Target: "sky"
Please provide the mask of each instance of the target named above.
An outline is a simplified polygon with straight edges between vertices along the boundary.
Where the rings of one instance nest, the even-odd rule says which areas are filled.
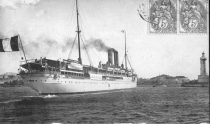
[[[173,76],[185,76],[191,79],[197,79],[197,77],[200,73],[200,58],[203,51],[206,53],[207,61],[207,72],[209,72],[209,41],[208,43],[209,36],[206,34],[186,34],[182,33],[174,34],[151,34],[147,31],[149,30],[148,23],[142,20],[139,16],[137,10],[142,0],[79,0],[80,24],[82,33],[81,36],[83,40],[82,44],[87,44],[93,40],[97,39],[104,42],[109,47],[115,48],[119,53],[119,62],[122,64],[124,52],[124,34],[120,31],[125,29],[127,36],[127,43],[128,57],[133,68],[138,75],[138,77],[145,78],[150,78],[158,75],[165,74]],[[13,36],[19,34],[24,47],[27,59],[33,59],[42,57],[46,57],[50,59],[67,59],[76,34],[76,25],[75,2],[74,0],[0,0],[0,38],[4,38]],[[11,72],[17,72],[18,68],[21,63],[22,52],[11,52],[7,53],[0,53],[0,73]],[[88,50],[92,65],[97,66],[99,61],[106,64],[107,58],[107,53],[96,49],[91,46]],[[82,52],[83,64],[90,64],[89,60],[84,49]],[[78,55],[76,46],[74,46],[70,57],[73,59],[77,59]],[[148,4],[148,1],[142,1],[147,4]]]

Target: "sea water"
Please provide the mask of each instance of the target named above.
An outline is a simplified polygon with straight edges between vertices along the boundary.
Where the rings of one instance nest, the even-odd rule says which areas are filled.
[[[209,123],[209,92],[208,88],[202,88],[166,87],[139,87],[131,89],[111,91],[92,93],[61,95],[47,95],[43,96],[38,94],[29,88],[25,87],[13,87],[9,88],[0,88],[0,123],[73,123],[128,123],[151,124],[194,124]]]

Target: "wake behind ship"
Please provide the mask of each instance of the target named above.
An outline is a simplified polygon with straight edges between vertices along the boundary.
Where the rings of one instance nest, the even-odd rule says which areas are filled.
[[[78,4],[77,0],[76,1],[77,26],[77,31],[78,51],[79,55],[78,60],[68,59],[58,60],[54,60],[43,58],[31,60],[27,60],[24,64],[20,65],[21,69],[19,74],[23,78],[25,85],[27,85],[41,94],[48,94],[71,93],[75,93],[90,92],[110,90],[120,89],[133,88],[137,86],[137,75],[133,71],[133,69],[128,69],[127,64],[126,39],[125,42],[125,52],[124,56],[125,62],[125,68],[122,63],[119,67],[118,52],[114,49],[110,47],[107,51],[108,57],[108,61],[103,65],[100,61],[97,67],[89,65],[82,64],[82,61],[80,47],[80,33],[81,31],[79,25],[79,17]],[[125,30],[124,32],[126,37]]]

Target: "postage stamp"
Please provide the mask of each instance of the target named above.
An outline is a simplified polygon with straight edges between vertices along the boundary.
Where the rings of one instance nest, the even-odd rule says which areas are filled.
[[[180,21],[179,23],[180,33],[207,33],[207,12],[208,6],[207,1],[209,0],[180,0],[179,3],[179,21]]]
[[[150,33],[177,33],[177,0],[150,0],[149,3],[149,15],[150,19],[149,30]]]

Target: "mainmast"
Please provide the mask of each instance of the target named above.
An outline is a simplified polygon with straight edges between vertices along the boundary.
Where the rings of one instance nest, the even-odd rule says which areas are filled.
[[[78,41],[78,46],[79,56],[78,60],[81,65],[82,63],[81,56],[80,43],[80,34],[81,30],[80,32],[79,21],[79,17],[78,4],[78,0],[76,0],[76,7],[77,21],[77,29],[76,33],[77,31]]]
[[[127,51],[126,46],[127,48],[126,43],[126,31],[124,30],[121,31],[124,33],[125,39],[124,38],[125,42],[125,55],[124,53],[125,61],[125,68],[127,71]]]

